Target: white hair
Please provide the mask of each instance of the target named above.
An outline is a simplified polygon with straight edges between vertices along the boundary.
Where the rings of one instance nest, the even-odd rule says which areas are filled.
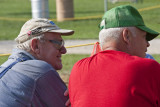
[[[16,45],[16,48],[24,50],[28,52],[31,50],[31,46],[30,45],[32,40],[35,39],[42,40],[44,36],[44,34],[41,34],[41,35],[31,38],[31,39],[24,42]]]
[[[135,27],[117,27],[119,28],[114,28],[102,29],[99,33],[99,40],[101,48],[104,44],[104,43],[108,42],[112,40],[116,40],[118,43],[121,33],[122,35],[122,31],[127,28],[128,29],[131,31],[132,35],[135,35],[136,32],[135,29],[136,31]]]

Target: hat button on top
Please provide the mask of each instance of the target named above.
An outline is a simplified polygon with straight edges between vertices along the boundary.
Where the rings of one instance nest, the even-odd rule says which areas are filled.
[[[49,22],[53,25],[56,24],[52,21]]]

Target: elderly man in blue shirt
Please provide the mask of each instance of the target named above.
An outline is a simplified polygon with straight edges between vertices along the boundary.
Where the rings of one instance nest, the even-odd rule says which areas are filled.
[[[21,29],[20,33],[16,39],[17,44],[18,43],[16,47],[13,51],[11,55],[5,63],[1,65],[0,70],[0,107],[64,107],[68,105],[68,96],[64,94],[67,89],[65,84],[60,77],[56,70],[60,70],[62,67],[61,56],[66,53],[66,49],[64,46],[64,41],[61,36],[64,35],[71,35],[75,32],[73,30],[69,30],[61,29],[53,22],[47,19],[40,18],[36,19],[32,19],[26,22]]]

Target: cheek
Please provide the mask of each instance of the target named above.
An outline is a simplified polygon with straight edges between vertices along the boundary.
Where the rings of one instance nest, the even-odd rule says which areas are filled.
[[[44,61],[45,61],[50,64],[55,68],[55,66],[57,62],[57,53],[54,51],[48,50],[50,51],[46,52],[46,54],[44,56]]]
[[[56,50],[47,50],[47,53],[46,51],[48,59],[52,59],[53,60],[57,57],[58,53]]]
[[[40,50],[40,55],[44,61],[49,62],[50,62],[55,59],[55,58],[57,55],[57,53],[55,49],[50,47],[46,47],[48,46],[44,47],[44,45]]]
[[[147,43],[146,40],[143,40],[139,42],[139,48],[144,49],[147,47]]]

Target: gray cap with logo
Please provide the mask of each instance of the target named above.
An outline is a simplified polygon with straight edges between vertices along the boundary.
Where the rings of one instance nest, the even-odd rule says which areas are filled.
[[[38,36],[43,33],[48,32],[60,33],[62,35],[71,35],[75,32],[72,30],[60,29],[53,21],[43,18],[35,18],[37,19],[32,19],[26,22],[22,27],[20,33],[16,39],[14,40],[18,43],[22,43],[28,40],[29,40],[34,37]]]

